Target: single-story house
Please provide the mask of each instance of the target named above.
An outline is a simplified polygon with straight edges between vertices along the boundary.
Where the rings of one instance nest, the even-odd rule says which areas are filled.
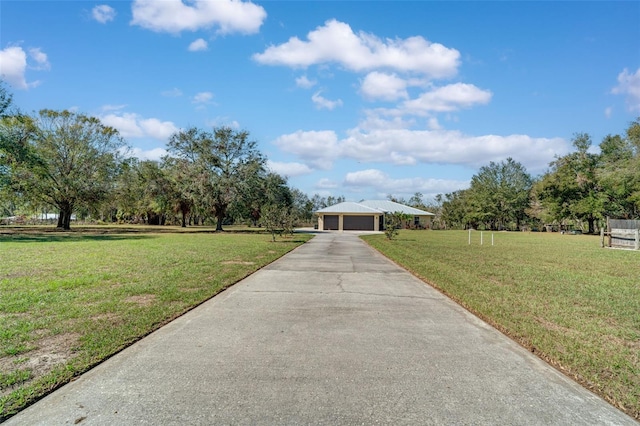
[[[379,231],[384,230],[385,226],[384,221],[385,214],[399,212],[409,215],[412,218],[405,224],[405,228],[411,227],[426,228],[430,225],[431,217],[435,215],[429,212],[387,200],[367,200],[356,203],[354,202],[343,202],[319,210],[315,212],[318,216],[318,229],[323,230],[338,230]]]

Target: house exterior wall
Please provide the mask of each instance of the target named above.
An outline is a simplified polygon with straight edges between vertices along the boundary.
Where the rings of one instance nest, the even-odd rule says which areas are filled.
[[[346,213],[342,214],[337,214],[339,220],[339,225],[338,229],[340,232],[344,231],[344,216],[363,216],[372,218],[374,227],[373,231],[380,231],[380,225],[379,227],[380,218],[381,214],[351,214]],[[318,214],[318,230],[324,230],[325,214]],[[335,216],[336,214],[332,214],[328,216]]]

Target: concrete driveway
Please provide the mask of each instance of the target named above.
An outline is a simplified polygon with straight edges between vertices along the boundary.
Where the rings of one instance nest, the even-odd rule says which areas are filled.
[[[137,343],[7,421],[7,425],[66,424],[114,425],[307,424],[346,425],[360,424],[553,425],[638,425],[635,421],[570,380],[372,249],[351,233],[321,233],[306,244]]]

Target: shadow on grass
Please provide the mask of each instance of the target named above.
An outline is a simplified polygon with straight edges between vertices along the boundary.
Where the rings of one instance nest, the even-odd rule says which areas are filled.
[[[111,234],[107,235],[83,234],[6,234],[4,235],[0,234],[0,244],[4,242],[21,242],[26,243],[41,242],[45,242],[49,243],[54,242],[68,242],[91,241],[110,241],[133,240],[137,240],[157,238],[151,235],[143,235],[121,234],[117,235]]]

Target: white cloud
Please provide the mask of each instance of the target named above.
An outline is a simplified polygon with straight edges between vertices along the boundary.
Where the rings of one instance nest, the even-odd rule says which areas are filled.
[[[561,138],[535,138],[525,135],[516,135],[502,136],[494,135],[474,136],[466,135],[458,131],[436,130],[412,130],[402,129],[376,130],[364,133],[357,129],[353,129],[347,138],[340,141],[340,155],[363,161],[399,164],[432,163],[465,165],[476,168],[486,164],[490,161],[500,161],[510,157],[522,163],[530,170],[543,170],[556,155],[563,155],[569,151],[569,144]]]
[[[8,82],[12,86],[19,89],[26,89],[30,87],[34,87],[39,82],[27,83],[25,77],[25,72],[27,65],[27,55],[21,47],[13,46],[12,47],[8,47],[0,51],[0,76]]]
[[[108,104],[101,107],[101,110],[105,112],[110,111],[117,111],[123,109],[127,106],[126,104],[116,105],[112,105]]]
[[[269,160],[267,162],[267,167],[274,172],[282,176],[290,177],[294,177],[309,174],[313,172],[313,171],[308,165],[296,162],[276,162]]]
[[[139,138],[150,137],[159,140],[166,140],[172,134],[179,130],[173,122],[160,120],[155,118],[146,119],[135,113],[125,113],[119,114],[111,113],[100,117],[101,121],[106,125],[116,128],[124,138]]]
[[[362,130],[368,131],[382,129],[404,129],[412,127],[415,123],[415,119],[407,119],[399,115],[389,116],[388,114],[388,110],[382,109],[364,110],[365,115],[365,119],[359,123],[358,128]]]
[[[409,196],[417,192],[430,196],[442,193],[446,193],[465,188],[469,186],[469,181],[464,181],[426,178],[419,177],[396,179],[381,171],[376,169],[368,169],[359,171],[347,173],[344,180],[344,187],[365,188],[370,188],[381,194],[392,194],[398,196]]]
[[[145,135],[159,140],[164,140],[168,139],[171,135],[179,130],[174,124],[173,122],[167,121],[161,121],[155,118],[151,118],[147,119],[143,119],[139,120],[139,126],[143,131]]]
[[[10,46],[0,51],[0,76],[9,84],[13,87],[19,89],[27,89],[37,87],[41,82],[37,80],[28,83],[25,75],[27,68],[35,70],[47,70],[51,68],[46,54],[39,48],[29,48],[29,55],[19,46]],[[31,63],[27,60],[29,56]]]
[[[318,109],[325,109],[332,110],[339,106],[342,106],[343,103],[341,99],[333,101],[329,100],[325,98],[320,95],[321,91],[318,91],[312,95],[312,100]]]
[[[618,76],[618,85],[612,89],[611,93],[626,95],[628,107],[630,111],[640,111],[640,68],[634,73],[629,73],[628,69],[625,68]]]
[[[604,113],[606,118],[610,118],[611,117],[613,112],[613,108],[611,107],[607,107],[606,109],[605,107]]]
[[[202,51],[207,50],[208,46],[208,44],[204,39],[200,38],[191,43],[188,48],[188,50],[193,52],[198,51]]]
[[[120,135],[126,138],[136,138],[143,137],[144,135],[137,122],[139,117],[135,114],[131,113],[125,113],[121,115],[113,114],[102,115],[100,118],[103,124],[110,126],[116,129],[120,132]]]
[[[273,142],[282,150],[296,155],[307,164],[314,168],[325,170],[331,168],[334,159],[338,150],[338,142],[337,135],[332,131],[298,131],[294,133],[280,136]]]
[[[437,119],[438,118],[432,117],[428,119],[428,126],[430,130],[441,130],[442,128]]]
[[[295,155],[303,162],[311,167],[319,169],[330,169],[334,161],[340,158],[347,158],[363,162],[387,163],[397,165],[434,164],[452,164],[478,168],[492,161],[498,162],[510,157],[520,162],[532,173],[542,172],[555,157],[566,154],[570,149],[569,143],[562,138],[536,138],[526,135],[512,135],[504,136],[494,135],[472,136],[453,130],[414,130],[394,128],[384,128],[367,131],[356,128],[348,132],[348,136],[340,141],[334,131],[299,131],[292,134],[280,136],[274,143],[282,150]]]
[[[201,92],[196,94],[193,98],[192,103],[199,104],[205,104],[210,103],[213,98],[213,93],[209,92]]]
[[[334,189],[339,187],[339,186],[338,182],[333,181],[327,178],[322,178],[315,184],[315,188],[320,189]]]
[[[226,116],[219,116],[212,119],[205,120],[205,125],[211,127],[229,127],[233,129],[240,129],[240,125],[238,121],[230,119],[230,117]]]
[[[172,88],[174,89],[164,91],[160,94],[165,97],[179,97],[183,95],[183,93],[180,89],[176,88]]]
[[[50,64],[48,60],[47,54],[43,53],[40,48],[29,48],[29,56],[35,61],[37,65],[31,67],[34,69],[39,70],[50,70]]]
[[[361,87],[361,93],[366,99],[373,100],[377,100],[394,101],[400,99],[404,99],[408,98],[407,87],[408,82],[404,79],[399,77],[395,74],[384,73],[375,71],[368,74],[363,81]]]
[[[303,88],[308,89],[316,85],[317,81],[313,80],[309,80],[306,75],[303,75],[303,76],[296,78],[296,86],[299,87]]]
[[[162,160],[160,159],[168,153],[164,148],[156,148],[149,150],[143,150],[139,148],[132,148],[129,153],[129,157],[136,157],[141,160],[146,160],[157,161]]]
[[[352,71],[365,71],[380,68],[387,68],[401,71],[414,72],[434,78],[450,77],[456,74],[460,59],[460,54],[457,50],[448,48],[439,43],[432,43],[419,36],[402,39],[381,39],[374,35],[363,32],[355,33],[348,24],[334,20],[328,20],[324,25],[308,33],[306,42],[294,36],[281,45],[268,47],[263,53],[253,54],[253,59],[262,64],[298,67],[329,63],[336,63]]]
[[[107,5],[96,5],[92,10],[92,17],[100,23],[104,24],[115,19],[116,13],[115,9]]]
[[[480,89],[471,84],[459,83],[442,86],[421,94],[418,98],[405,101],[401,107],[404,112],[416,114],[420,115],[429,112],[448,112],[470,107],[476,104],[486,104],[492,99],[492,92]]]
[[[235,0],[190,0],[186,1],[178,0],[134,0],[132,7],[133,18],[131,23],[156,32],[165,32],[177,34],[183,31],[194,31],[214,27],[218,27],[218,32],[224,34],[237,32],[247,34],[257,33],[267,15],[263,7],[250,2],[246,2]]]

